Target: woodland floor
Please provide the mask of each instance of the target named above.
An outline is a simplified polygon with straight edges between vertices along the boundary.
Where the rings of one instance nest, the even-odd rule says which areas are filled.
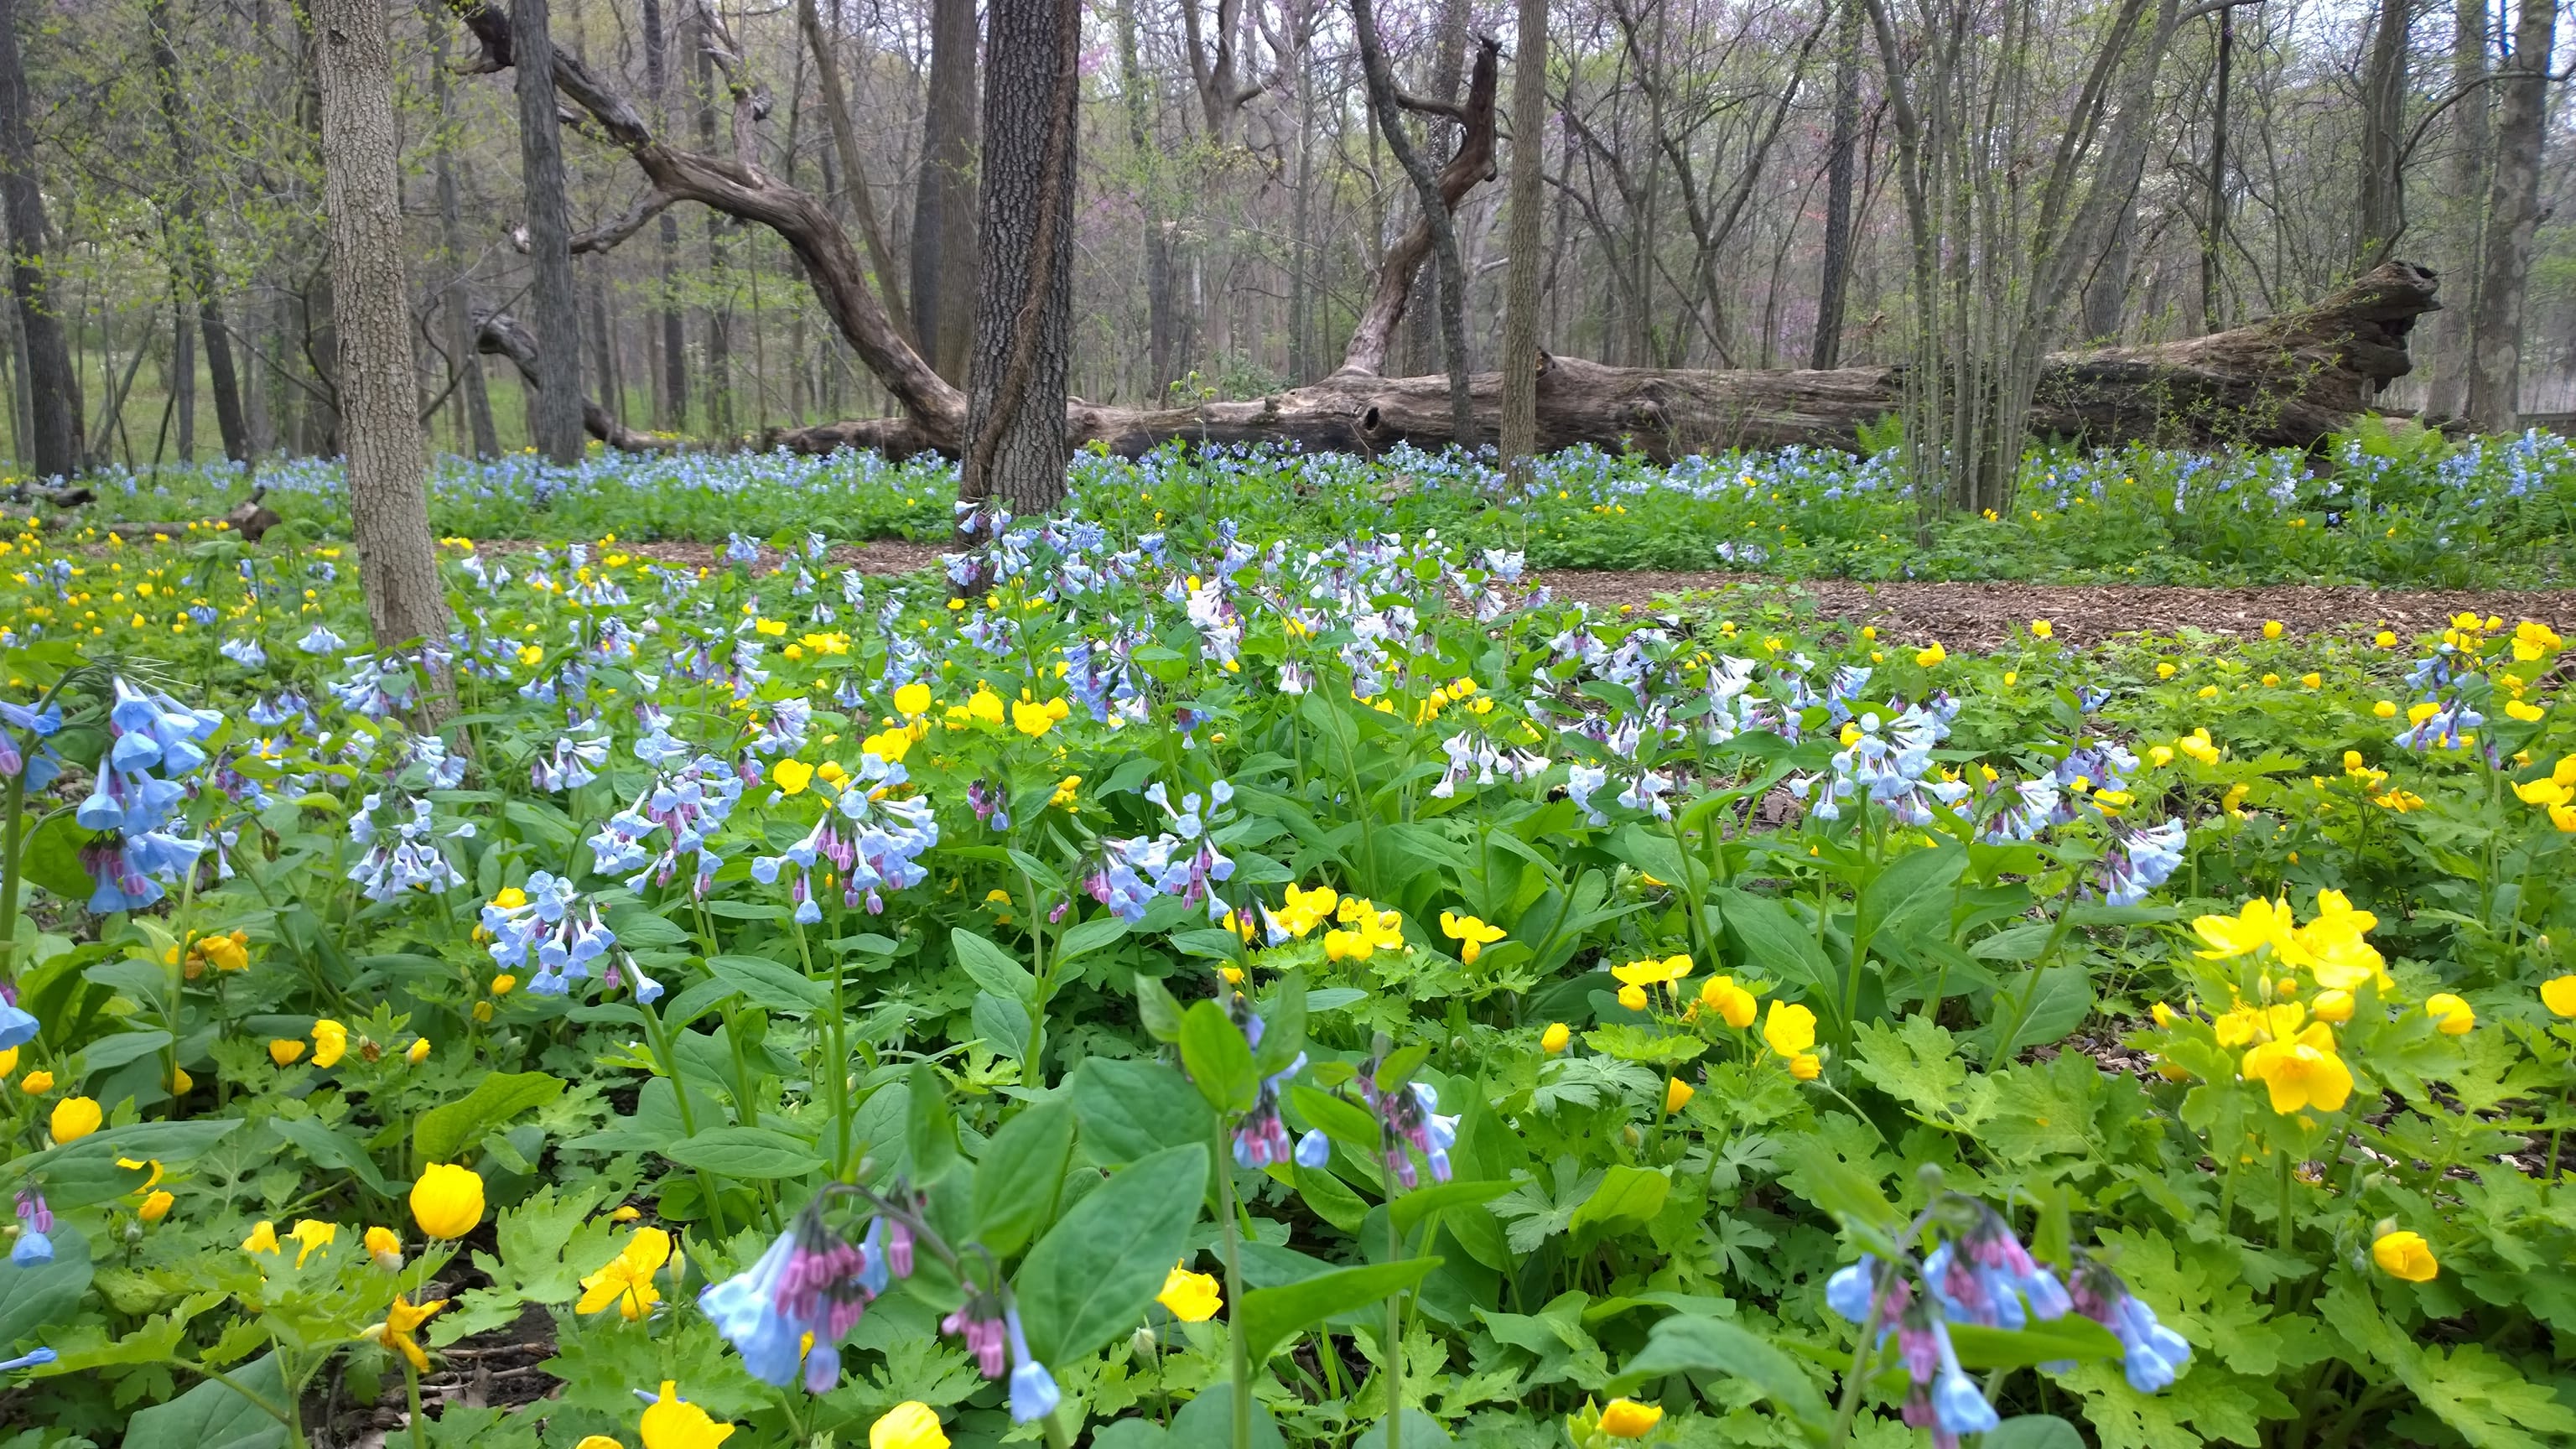
[[[2275,619],[2293,636],[2385,627],[2407,636],[2435,628],[2460,612],[2543,621],[2563,630],[2576,628],[2576,591],[2427,591],[2303,585],[2204,587],[2145,585],[2051,585],[2010,582],[1875,582],[1844,580],[1785,582],[1769,576],[1726,572],[1556,570],[1535,576],[1559,598],[1607,608],[1646,608],[1684,594],[1731,591],[1752,604],[1772,598],[1811,608],[1818,617],[1875,625],[1904,642],[1939,640],[1950,648],[1991,649],[2020,633],[2032,619],[2050,619],[2057,637],[2071,644],[2092,644],[2125,633],[2171,634],[2187,627],[2218,635],[2253,634]],[[887,576],[937,568],[944,549],[933,544],[881,540],[831,547],[826,563]],[[722,548],[699,542],[656,542],[619,547],[674,566],[722,567]],[[504,553],[535,548],[533,542],[496,540],[479,546]],[[759,567],[775,567],[782,555],[764,548]]]

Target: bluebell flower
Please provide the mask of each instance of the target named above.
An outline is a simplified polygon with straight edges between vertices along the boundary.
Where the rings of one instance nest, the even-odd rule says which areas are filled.
[[[345,641],[326,626],[317,623],[298,643],[298,648],[307,654],[322,655],[335,652],[345,647]]]
[[[12,1248],[10,1257],[13,1265],[20,1267],[30,1267],[52,1262],[56,1255],[48,1234],[30,1229],[22,1231]]]
[[[1829,1277],[1826,1288],[1826,1305],[1837,1314],[1855,1323],[1866,1322],[1876,1295],[1877,1259],[1865,1254],[1858,1262],[1844,1266]]]
[[[1294,1159],[1297,1165],[1311,1169],[1321,1169],[1328,1165],[1332,1154],[1332,1145],[1328,1137],[1319,1129],[1310,1129],[1299,1138],[1294,1149]]]
[[[882,1219],[872,1226],[865,1243],[851,1243],[831,1227],[824,1214],[831,1195],[819,1193],[750,1269],[702,1291],[699,1306],[742,1356],[746,1371],[779,1388],[803,1378],[810,1392],[827,1392],[838,1379],[838,1346],[856,1325],[865,1308],[889,1283],[891,1255],[885,1252]]]
[[[0,1374],[53,1364],[59,1357],[57,1351],[49,1347],[38,1347],[23,1355],[0,1362]]]
[[[1055,1411],[1061,1400],[1059,1389],[1045,1365],[1030,1355],[1023,1334],[1019,1316],[1014,1305],[1005,1311],[1004,1324],[1014,1365],[1009,1378],[1009,1405],[1014,1423],[1025,1423],[1044,1418]]]

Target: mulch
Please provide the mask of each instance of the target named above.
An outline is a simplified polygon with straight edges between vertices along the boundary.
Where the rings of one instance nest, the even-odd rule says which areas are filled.
[[[2032,619],[2050,620],[2057,640],[2086,646],[2131,633],[2171,634],[2188,627],[2216,636],[2254,636],[2270,621],[2281,622],[2285,636],[2310,636],[2387,628],[2406,638],[2439,629],[2458,613],[2540,620],[2564,632],[2576,629],[2576,591],[2427,591],[2308,585],[2217,587],[1826,580],[1787,583],[1768,576],[1733,572],[1552,570],[1532,576],[1558,599],[1606,609],[1664,607],[1685,596],[1714,594],[1743,599],[1749,607],[1782,600],[1824,619],[1874,625],[1899,641],[1987,651],[2024,637]],[[946,549],[940,544],[879,540],[830,546],[823,565],[888,576],[937,569]],[[726,568],[721,544],[672,541],[614,545],[615,549],[679,567]],[[476,546],[493,553],[523,553],[543,545],[528,540],[491,540]],[[765,573],[789,558],[764,547],[754,568]]]

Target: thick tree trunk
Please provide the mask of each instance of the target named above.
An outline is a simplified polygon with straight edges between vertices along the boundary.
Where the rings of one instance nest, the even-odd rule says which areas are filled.
[[[2428,420],[2454,419],[2461,413],[2472,363],[2483,212],[2485,207],[2492,98],[2486,81],[2489,40],[2488,0],[2455,0],[2451,85],[2457,97],[2449,115],[2454,134],[2444,171],[2443,202],[2444,273],[2462,290],[2446,316],[2433,320],[2424,415]]]
[[[1071,345],[1071,266],[1081,0],[991,0],[979,209],[980,281],[959,493],[961,500],[999,499],[1015,513],[1040,512],[1063,499],[1068,455],[1065,420]]]
[[[677,258],[679,235],[677,219],[666,211],[657,218],[657,249],[661,303],[659,313],[659,370],[655,373],[659,424],[676,430],[686,428],[689,393],[685,317],[676,299],[678,284]],[[640,0],[648,90],[646,103],[659,121],[667,95],[667,34],[659,0]]]
[[[423,445],[411,352],[399,182],[399,147],[385,10],[377,0],[316,0],[325,204],[340,353],[337,369],[353,531],[374,639],[383,650],[445,638],[450,618],[437,574],[425,499]]]
[[[1810,368],[1829,369],[1839,365],[1852,262],[1853,204],[1857,166],[1863,11],[1862,0],[1842,0],[1835,59],[1835,85],[1827,159],[1827,203],[1816,324],[1810,354]]]
[[[50,234],[29,118],[30,101],[16,25],[16,0],[0,0],[0,215],[5,215],[10,261],[9,284],[22,329],[32,434],[21,438],[20,452],[40,475],[68,478],[86,466],[81,395],[55,298],[50,295],[45,248]]]
[[[2406,341],[2416,318],[2437,308],[2433,273],[2394,261],[2306,308],[2227,332],[2159,345],[2050,354],[2040,368],[2028,422],[2033,432],[2108,446],[2139,439],[2176,446],[2312,446],[2361,414],[2364,388],[2407,373]],[[1906,380],[1903,366],[1771,371],[1699,371],[1625,368],[1547,356],[1537,386],[1538,448],[1552,450],[1582,444],[1669,459],[1692,452],[1802,445],[1857,449],[1859,429],[1901,408]],[[1303,449],[1379,453],[1401,442],[1437,448],[1452,438],[1446,376],[1393,379],[1346,372],[1263,399],[1160,410],[1069,406],[1071,441],[1135,457],[1164,442],[1292,445]],[[897,418],[776,432],[770,443],[822,454],[842,445],[907,453],[957,450],[958,432]],[[1499,377],[1487,372],[1472,379],[1481,435],[1499,419]]]
[[[736,433],[732,401],[732,343],[731,288],[725,216],[711,210],[704,227],[705,276],[710,298],[706,311],[706,345],[704,363],[707,429],[711,435],[723,439]],[[701,148],[712,154],[716,135],[715,108],[716,77],[709,12],[700,3],[690,32],[695,38],[698,87],[696,121]],[[743,149],[744,138],[737,134],[737,152]]]
[[[1537,444],[1537,386],[1540,363],[1538,329],[1544,131],[1546,119],[1547,0],[1518,0],[1512,105],[1514,147],[1508,183],[1508,265],[1500,355],[1499,452],[1516,477],[1526,480]]]
[[[911,237],[912,335],[936,373],[952,385],[963,384],[974,339],[977,280],[977,0],[932,0],[928,99]]]
[[[1382,136],[1413,185],[1438,268],[1442,348],[1450,381],[1453,417],[1452,436],[1472,448],[1477,442],[1463,322],[1465,274],[1450,209],[1454,206],[1428,162],[1405,133],[1391,69],[1378,38],[1371,0],[1351,0],[1355,31],[1362,60],[1370,106]],[[1480,56],[1480,78],[1493,62]],[[1487,82],[1487,107],[1491,105],[1491,82]]]
[[[579,303],[571,264],[569,210],[552,60],[548,0],[515,0],[512,12],[513,53],[531,58],[515,72],[521,138],[527,243],[533,266],[532,302],[540,333],[563,340],[579,337]],[[581,395],[580,348],[566,344],[543,355],[544,383],[529,404],[532,444],[557,465],[569,465],[580,459],[582,431],[577,402]]]
[[[2494,160],[2487,212],[2483,275],[2476,300],[2475,355],[2465,418],[2479,432],[2510,432],[2518,423],[2523,316],[2540,206],[2540,163],[2547,133],[2547,93],[2555,30],[2556,0],[2521,0],[2507,78],[2497,113]]]
[[[2371,44],[2361,87],[2362,131],[2353,255],[2355,270],[2370,268],[2391,255],[2406,225],[2402,160],[2404,109],[2408,86],[2409,28],[2414,0],[2379,0],[2373,15]]]

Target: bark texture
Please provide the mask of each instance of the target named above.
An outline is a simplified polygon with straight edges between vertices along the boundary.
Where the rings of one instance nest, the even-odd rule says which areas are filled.
[[[249,460],[249,438],[231,343],[221,315],[213,250],[200,213],[195,183],[196,151],[178,73],[178,61],[171,33],[169,0],[153,0],[146,13],[152,56],[157,106],[170,150],[175,181],[169,200],[172,233],[197,310],[222,445],[227,458],[237,463]]]
[[[1499,450],[1507,465],[1523,473],[1537,446],[1537,382],[1540,358],[1538,338],[1544,128],[1546,119],[1546,0],[1518,0],[1512,116],[1514,144],[1507,190],[1508,211],[1506,296],[1500,352]]]
[[[1064,422],[1071,351],[1071,263],[1081,0],[992,0],[979,206],[980,269],[959,498],[1003,500],[1015,513],[1040,511],[1063,498],[1069,453]]]
[[[566,340],[579,336],[579,302],[571,266],[569,206],[551,57],[553,50],[549,27],[549,0],[516,0],[512,14],[513,53],[546,60],[516,69],[528,250],[533,263],[532,300],[538,327],[545,334]],[[576,402],[581,393],[580,348],[560,345],[541,359],[545,383],[531,401],[529,412],[533,444],[554,463],[567,466],[580,458],[582,429]]]
[[[912,332],[938,376],[953,384],[963,384],[973,340],[978,256],[976,159],[978,26],[976,0],[933,0],[931,11],[931,59],[927,81],[929,101],[914,206],[911,254]]]
[[[2521,0],[2509,65],[2512,75],[2503,82],[2494,135],[2494,155],[2487,213],[2482,275],[2477,298],[2473,363],[2465,418],[2477,432],[2515,432],[2518,419],[2522,325],[2540,206],[2540,167],[2547,129],[2546,97],[2555,32],[2556,0]]]
[[[427,517],[418,391],[412,368],[393,83],[385,12],[378,0],[317,0],[313,8],[317,33],[325,207],[339,349],[338,384],[352,523],[373,636],[381,649],[445,637],[450,619],[435,567],[434,542]]]
[[[17,0],[0,0],[0,219],[5,219],[10,260],[9,285],[17,310],[24,347],[23,363],[30,406],[30,430],[19,437],[21,458],[43,476],[70,477],[86,465],[81,395],[56,303],[49,293],[46,247],[50,232],[29,119],[30,98],[18,39]]]

